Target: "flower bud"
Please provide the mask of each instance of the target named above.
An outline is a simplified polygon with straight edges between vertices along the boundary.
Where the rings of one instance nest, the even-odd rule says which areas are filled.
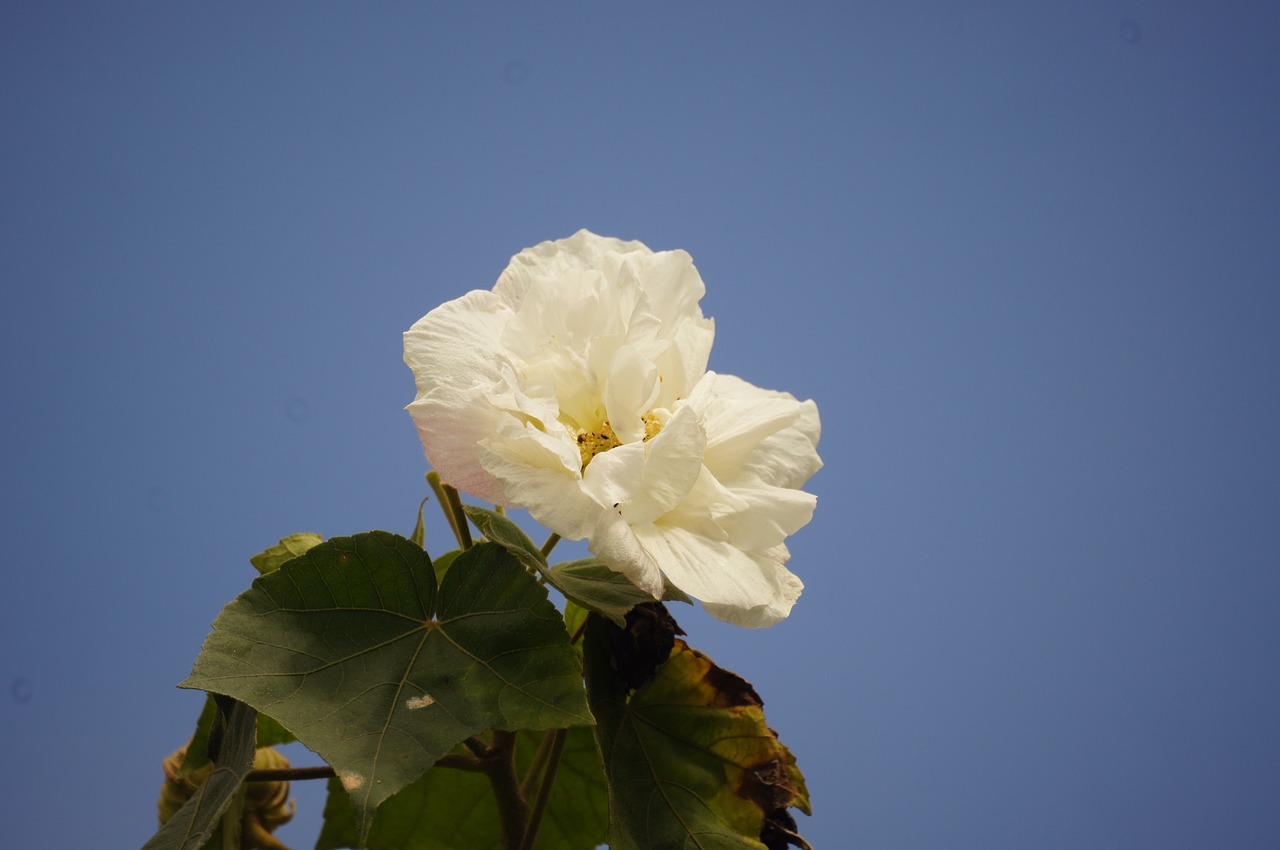
[[[289,782],[282,781],[255,781],[246,783],[244,810],[241,827],[241,847],[245,850],[289,850],[270,834],[280,826],[290,821],[296,810],[296,802],[289,799]],[[159,824],[163,827],[208,779],[215,768],[212,762],[184,774],[181,768],[187,749],[185,745],[164,759],[162,764],[165,776],[158,803]],[[290,764],[286,757],[270,746],[256,750],[254,768],[278,770],[290,768]]]

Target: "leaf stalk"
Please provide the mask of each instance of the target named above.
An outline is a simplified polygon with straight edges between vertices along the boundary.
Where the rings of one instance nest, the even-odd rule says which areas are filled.
[[[461,501],[457,490],[449,485],[442,482],[437,472],[433,470],[427,473],[426,479],[437,499],[455,537],[458,542],[460,549],[465,550],[471,547],[472,543],[468,522],[462,509]]]
[[[336,774],[333,767],[328,765],[319,766],[269,769],[271,768],[256,769],[249,771],[245,779],[246,782],[264,781],[295,781],[333,778]]]

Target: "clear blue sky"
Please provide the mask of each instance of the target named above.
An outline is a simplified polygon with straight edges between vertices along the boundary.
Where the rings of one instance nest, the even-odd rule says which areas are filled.
[[[718,321],[712,368],[818,401],[825,423],[816,520],[793,540],[793,567],[808,589],[787,623],[748,633],[684,611],[692,642],[758,685],[770,719],[808,774],[816,814],[800,825],[820,849],[1280,847],[1280,50],[1280,8],[1271,3],[1077,2],[1049,3],[4,3],[0,8],[0,354],[6,590],[0,596],[0,834],[10,847],[138,846],[152,832],[160,759],[189,735],[201,699],[178,689],[218,609],[252,580],[247,557],[290,532],[410,531],[425,468],[405,406],[414,384],[401,359],[401,333],[433,305],[491,283],[516,250],[581,228],[691,253],[709,287],[703,308]],[[322,789],[311,783],[284,840],[302,849],[315,837]]]

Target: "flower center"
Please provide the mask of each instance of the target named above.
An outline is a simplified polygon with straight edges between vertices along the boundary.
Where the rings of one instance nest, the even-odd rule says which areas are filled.
[[[598,431],[582,432],[577,435],[577,441],[580,452],[582,463],[581,469],[584,471],[595,455],[621,445],[621,443],[609,422],[605,421]]]
[[[598,454],[605,452],[622,444],[610,423],[606,419],[597,431],[585,431],[578,433],[577,440],[582,462],[581,470],[585,470],[590,461]],[[652,412],[644,415],[645,434],[642,440],[646,442],[658,434],[662,429],[662,424]]]
[[[658,434],[662,428],[662,424],[653,413],[647,413],[643,418],[645,429],[645,434],[642,441],[646,442]]]

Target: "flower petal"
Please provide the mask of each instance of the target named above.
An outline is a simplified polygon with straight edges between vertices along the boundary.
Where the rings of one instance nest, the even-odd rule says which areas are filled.
[[[601,561],[623,574],[639,588],[657,599],[662,597],[664,590],[663,573],[658,563],[643,549],[632,526],[617,512],[609,511],[609,518],[600,522],[590,540],[589,548]]]
[[[799,578],[786,569],[787,552],[783,546],[780,555],[759,555],[754,559],[762,575],[774,584],[774,593],[767,602],[746,609],[712,602],[704,602],[704,609],[717,619],[746,628],[760,628],[773,625],[787,617],[803,590],[803,584]]]
[[[642,355],[634,346],[621,345],[614,354],[608,379],[604,391],[604,400],[609,422],[618,438],[624,443],[633,443],[642,439],[645,435],[644,415],[649,411],[658,395],[658,370],[654,363]]]
[[[780,544],[810,521],[816,506],[816,497],[806,492],[784,488],[762,487],[734,488],[732,494],[747,505],[744,509],[719,515],[715,519],[735,544],[748,551],[764,550]]]
[[[725,540],[714,540],[677,527],[660,524],[636,527],[636,534],[641,544],[677,586],[702,602],[706,610],[719,619],[739,625],[754,627],[770,625],[786,617],[804,587],[799,579],[787,571],[778,558],[778,552],[747,553]]]
[[[800,402],[788,393],[764,390],[734,376],[709,373],[700,384],[695,397],[704,410],[704,423],[709,436],[705,462],[721,482],[728,483],[755,481],[780,487],[799,488],[822,466],[816,447],[821,431],[817,408],[812,401]]]
[[[566,539],[579,540],[591,537],[606,511],[583,492],[578,481],[568,473],[546,466],[531,465],[521,456],[508,454],[505,450],[511,447],[507,444],[487,453],[484,460],[486,472],[502,480],[510,504],[526,507],[537,521]]]
[[[583,229],[566,239],[542,242],[515,255],[494,286],[494,292],[514,309],[519,308],[525,295],[536,280],[555,279],[569,271],[597,271],[605,267],[605,259],[607,255],[652,254],[652,250],[639,241],[626,241],[610,237],[602,237]]]
[[[702,472],[702,457],[705,435],[693,409],[685,408],[675,414],[659,434],[649,441],[622,445],[596,456],[583,473],[583,489],[602,507],[618,511],[630,524],[649,523],[676,507],[691,490]]]
[[[407,408],[415,422],[429,463],[452,485],[494,502],[502,499],[502,485],[479,466],[479,442],[493,433],[502,414],[482,401],[493,387],[501,382],[504,359],[494,346],[509,312],[493,292],[473,291],[432,311],[404,334],[405,361],[414,372],[418,396]]]

